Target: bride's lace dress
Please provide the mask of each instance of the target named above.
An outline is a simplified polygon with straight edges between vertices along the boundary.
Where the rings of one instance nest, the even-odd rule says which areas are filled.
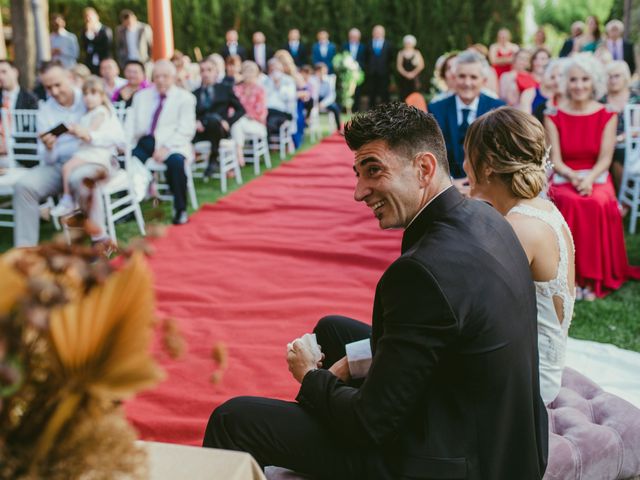
[[[535,282],[538,313],[538,333],[540,389],[543,400],[546,406],[555,399],[560,390],[562,373],[565,363],[566,342],[572,317],[575,298],[574,290],[570,288],[569,275],[569,251],[573,251],[574,247],[570,231],[562,215],[555,207],[550,211],[546,211],[527,205],[520,204],[514,207],[509,213],[516,213],[538,219],[548,225],[555,234],[559,251],[559,260],[556,276],[551,280],[543,282]]]

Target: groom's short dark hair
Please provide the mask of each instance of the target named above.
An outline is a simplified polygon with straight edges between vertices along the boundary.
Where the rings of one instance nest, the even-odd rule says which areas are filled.
[[[390,148],[401,151],[408,158],[412,158],[420,152],[427,151],[433,153],[442,169],[449,175],[449,168],[444,138],[437,122],[432,115],[402,102],[393,102],[377,106],[372,110],[362,113],[357,113],[345,126],[345,139],[350,149],[355,151],[367,143],[377,140],[384,140]]]

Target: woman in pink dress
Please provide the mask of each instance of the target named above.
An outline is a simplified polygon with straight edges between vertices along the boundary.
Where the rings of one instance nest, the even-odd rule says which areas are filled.
[[[588,300],[604,296],[620,287],[627,279],[640,279],[640,268],[629,266],[625,247],[622,220],[611,179],[608,173],[615,145],[617,116],[595,100],[606,92],[604,72],[601,65],[589,55],[580,54],[568,60],[564,71],[565,99],[556,110],[545,117],[545,126],[552,146],[551,155],[555,171],[549,193],[551,198],[565,218],[573,234],[576,248],[576,283],[579,288],[578,296]]]

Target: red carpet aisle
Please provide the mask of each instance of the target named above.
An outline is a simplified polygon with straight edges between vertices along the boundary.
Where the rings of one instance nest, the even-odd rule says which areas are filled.
[[[291,400],[297,392],[297,384],[288,372],[285,357],[286,343],[311,329],[320,316],[333,313],[348,315],[369,322],[375,286],[381,273],[399,253],[401,232],[380,231],[371,210],[353,200],[354,175],[352,171],[353,156],[340,136],[333,136],[290,162],[254,181],[213,205],[208,205],[191,217],[189,224],[171,229],[168,236],[155,242],[156,253],[150,262],[155,273],[159,312],[162,316],[176,317],[188,344],[188,353],[179,361],[162,361],[169,378],[154,390],[139,397],[128,405],[129,416],[145,439],[199,445],[209,415],[213,408],[230,397],[241,395],[271,396]],[[221,385],[215,386],[208,381],[213,369],[211,349],[216,340],[225,342],[230,352],[229,367]]]

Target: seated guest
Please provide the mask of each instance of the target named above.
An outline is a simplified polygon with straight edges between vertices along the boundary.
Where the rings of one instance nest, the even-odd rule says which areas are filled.
[[[125,107],[130,107],[132,102],[133,96],[140,90],[147,88],[151,85],[146,79],[144,66],[139,60],[130,60],[125,63],[124,72],[125,78],[127,82],[124,86],[115,91],[111,98],[112,102],[125,102]]]
[[[56,136],[48,132],[62,123],[67,124],[77,124],[86,111],[81,90],[75,89],[70,72],[56,63],[43,64],[40,76],[43,84],[49,94],[49,99],[39,107],[37,121],[37,130],[39,134],[39,154],[43,163],[39,166],[29,169],[29,175],[21,176],[14,188],[13,205],[15,213],[14,243],[15,247],[27,247],[37,245],[39,239],[40,203],[49,196],[58,195],[62,190],[62,166],[73,156],[80,146],[80,138],[69,133]],[[100,166],[86,164],[75,169],[69,179],[71,190],[76,195],[82,194],[86,189],[85,179],[93,179],[103,173]],[[104,209],[99,196],[95,193],[89,217],[95,227],[92,238],[95,242],[107,240],[104,218]],[[92,134],[92,142],[96,144],[113,144],[112,132],[108,131],[102,135]]]
[[[635,105],[640,104],[640,94],[635,94],[630,91],[631,74],[627,63],[621,60],[614,60],[605,67],[608,78],[607,85],[607,94],[600,101],[607,105],[608,110],[618,113],[616,136],[616,141],[611,168],[612,178],[617,192],[619,189],[624,169],[625,155],[625,139],[624,110],[627,105]]]
[[[532,74],[538,84],[524,89],[521,93],[518,108],[528,113],[533,113],[540,104],[545,102],[552,93],[547,86],[543,85],[549,80],[548,69],[550,62],[550,55],[547,50],[541,49],[534,52],[532,59]]]
[[[456,53],[444,54],[437,60],[434,75],[439,92],[432,98],[432,102],[436,102],[455,94],[455,84],[456,80],[455,71],[455,61],[458,54]]]
[[[220,53],[225,60],[230,56],[236,55],[240,57],[241,61],[246,59],[247,55],[246,49],[238,43],[238,32],[233,29],[226,31],[225,38],[225,44]]]
[[[92,74],[90,69],[86,65],[82,64],[76,64],[70,68],[70,72],[72,76],[72,80],[76,89],[81,89],[85,82]]]
[[[468,153],[464,163],[465,171],[469,179],[471,196],[487,202],[502,214],[511,224],[525,251],[536,286],[540,392],[545,405],[549,405],[560,392],[568,332],[572,318],[575,296],[574,248],[571,233],[561,214],[550,201],[538,197],[546,187],[546,162],[548,158],[544,127],[529,115],[508,107],[491,111],[478,119],[470,126],[465,142],[465,149]]]
[[[232,85],[236,85],[242,81],[241,73],[242,61],[240,56],[236,55],[229,55],[225,60],[225,79],[222,81]]]
[[[51,211],[51,215],[58,217],[69,215],[74,211],[75,204],[78,199],[73,196],[70,189],[69,180],[76,169],[88,164],[103,168],[104,180],[110,176],[114,167],[114,157],[117,153],[117,148],[124,144],[124,134],[121,123],[118,119],[105,89],[104,82],[98,77],[92,76],[85,83],[82,90],[84,101],[87,111],[76,124],[67,124],[68,132],[81,140],[81,144],[70,160],[65,163],[62,169],[63,183],[63,195],[59,202]],[[105,145],[100,142],[94,143],[93,136],[100,138],[110,134],[116,139],[111,145]]]
[[[575,55],[566,62],[564,73],[565,97],[555,112],[550,112],[545,119],[545,125],[551,144],[551,155],[555,173],[548,194],[565,218],[574,237],[576,248],[576,283],[579,288],[579,295],[586,300],[602,297],[619,288],[629,279],[640,279],[640,268],[628,266],[622,221],[612,181],[608,174],[616,142],[617,116],[594,99],[603,97],[606,86],[602,66],[589,55]]]
[[[0,107],[5,110],[26,109],[33,110],[38,108],[38,100],[34,95],[27,91],[21,89],[18,81],[19,73],[16,67],[8,60],[0,59]],[[0,155],[7,155],[7,145],[4,126],[0,116]]]
[[[456,57],[455,76],[456,74],[455,88],[456,94],[439,101],[430,103],[427,110],[433,114],[441,129],[446,143],[450,171],[457,188],[466,191],[466,176],[462,168],[464,157],[463,143],[468,127],[475,119],[483,114],[505,104],[500,100],[494,99],[482,93],[481,90],[485,82],[485,68],[487,64],[483,57],[474,52],[464,51]]]
[[[231,126],[231,136],[238,148],[238,157],[241,165],[244,165],[243,152],[246,136],[251,135],[263,137],[267,134],[266,126],[267,112],[265,91],[259,82],[260,69],[255,62],[249,61],[244,61],[241,70],[242,81],[234,87],[234,92],[238,98],[246,113]]]
[[[211,142],[211,153],[208,165],[205,171],[205,176],[209,176],[219,170],[218,159],[218,150],[220,140],[229,136],[232,125],[245,114],[245,110],[233,90],[233,85],[225,82],[217,83],[218,72],[214,63],[207,59],[200,63],[201,86],[193,92],[197,101],[195,109],[196,115],[196,132],[192,142],[207,141]]]
[[[79,46],[77,36],[66,30],[66,23],[64,17],[60,14],[53,14],[51,18],[51,32],[50,36],[51,52],[51,60],[60,62],[65,68],[69,68],[77,63],[79,55]]]
[[[484,68],[486,81],[481,93],[483,93],[493,98],[499,98],[498,89],[499,91],[499,85],[498,76],[494,68],[491,67],[489,63],[489,49],[484,44],[476,43],[470,46],[469,46],[467,50],[480,54],[486,61]]]
[[[634,47],[632,43],[623,39],[624,27],[624,23],[619,20],[615,19],[610,21],[605,25],[607,36],[606,44],[607,48],[611,54],[614,61],[618,60],[626,62],[632,76],[635,72],[636,68]]]
[[[292,136],[296,149],[301,145],[304,138],[304,132],[306,124],[305,119],[305,106],[308,101],[312,100],[311,93],[306,82],[298,70],[293,58],[287,50],[278,50],[273,56],[282,62],[284,74],[290,76],[295,81],[297,99],[296,108],[293,116],[296,121],[292,125]]]
[[[334,43],[329,41],[329,33],[325,30],[320,30],[317,35],[317,42],[312,47],[312,62],[315,66],[318,63],[323,63],[327,66],[329,74],[333,74],[333,59],[336,53],[336,47]]]
[[[176,68],[169,60],[160,60],[155,63],[153,71],[153,86],[138,92],[133,98],[132,105],[126,119],[125,131],[131,136],[131,144],[135,146],[131,154],[142,162],[154,162],[165,165],[167,181],[174,198],[174,215],[172,220],[175,225],[187,223],[186,202],[187,180],[185,172],[185,162],[192,157],[193,148],[191,143],[195,130],[195,112],[196,100],[192,93],[176,86]]]
[[[534,100],[537,98],[539,102],[536,107],[532,109],[532,114],[539,120],[541,124],[544,124],[544,116],[546,111],[553,111],[562,100],[563,94],[561,86],[563,75],[565,58],[559,58],[551,61],[547,67],[544,74],[540,89],[540,96],[534,95]],[[544,97],[543,101],[540,101],[540,97]],[[527,111],[522,105],[523,111]]]
[[[218,53],[213,53],[207,57],[207,60],[211,61],[214,65],[218,74],[218,78],[216,79],[216,83],[226,82],[232,86],[235,84],[235,81],[230,81],[231,79],[226,76],[226,66],[224,58]]]
[[[175,50],[171,60],[176,68],[177,75],[176,80],[176,85],[181,88],[190,91],[190,92],[199,87],[200,83],[193,69],[190,57],[178,50]],[[224,76],[224,67],[222,70]]]
[[[253,45],[248,55],[248,59],[254,61],[264,73],[267,69],[267,63],[269,59],[273,57],[274,51],[271,47],[266,44],[266,38],[263,32],[257,31],[252,36]]]
[[[107,95],[111,98],[115,91],[127,84],[127,81],[123,78],[119,76],[119,68],[115,60],[111,58],[108,58],[101,61],[100,66],[100,76],[103,80],[105,84],[105,88]]]
[[[286,121],[294,119],[297,112],[297,105],[296,84],[293,78],[283,72],[283,65],[281,61],[276,58],[272,58],[268,63],[268,76],[263,77],[263,84],[266,94],[266,103],[268,111],[267,120],[267,128],[270,135],[278,135],[280,126]]]
[[[297,29],[291,29],[288,33],[288,42],[284,47],[291,55],[295,63],[295,65],[299,67],[303,65],[308,63],[307,51],[305,46],[300,40],[300,31]]]
[[[341,110],[340,106],[336,103],[336,82],[335,75],[330,75],[326,66],[324,63],[319,63],[314,66],[314,71],[315,75],[313,79],[314,89],[315,90],[314,95],[317,95],[318,106],[321,111],[324,110],[331,112],[334,117],[337,129],[341,130],[340,116]]]
[[[236,397],[219,406],[211,416],[204,435],[203,446],[249,452],[262,465],[278,465],[318,479],[443,479],[540,480],[547,463],[548,419],[540,394],[538,366],[536,298],[527,258],[511,226],[498,212],[482,202],[466,199],[451,185],[443,137],[433,116],[397,102],[354,117],[345,127],[346,142],[355,153],[356,184],[353,198],[371,207],[381,229],[404,228],[400,257],[385,271],[377,285],[371,325],[338,315],[322,318],[314,331],[324,355],[297,339],[286,348],[289,370],[300,386],[295,402],[253,397]],[[371,362],[354,381],[353,360],[344,345],[357,341]]]
[[[504,100],[508,105],[514,106],[519,104],[521,91],[536,86],[535,80],[532,77],[530,72],[531,68],[531,54],[527,49],[522,49],[515,53],[511,71],[505,73],[500,77],[499,88],[499,92],[500,98]]]

